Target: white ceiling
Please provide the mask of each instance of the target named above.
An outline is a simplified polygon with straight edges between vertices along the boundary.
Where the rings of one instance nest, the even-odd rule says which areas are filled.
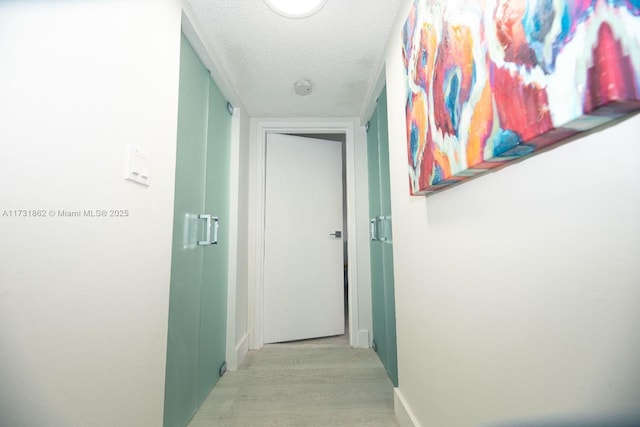
[[[373,96],[382,67],[386,42],[402,0],[328,0],[323,8],[314,16],[301,19],[285,18],[275,13],[261,0],[187,0],[187,15],[212,60],[212,73],[227,95],[243,105],[251,116],[288,118],[305,117],[360,117],[367,112],[369,99]],[[294,93],[294,82],[301,78],[309,79],[313,85],[313,92],[305,97]]]

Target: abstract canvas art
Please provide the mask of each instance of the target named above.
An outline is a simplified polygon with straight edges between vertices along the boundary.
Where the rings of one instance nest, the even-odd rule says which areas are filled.
[[[406,119],[408,162],[411,193],[415,195],[433,193],[512,162],[520,160],[640,110],[640,0],[415,0],[403,28],[403,56],[407,86]]]

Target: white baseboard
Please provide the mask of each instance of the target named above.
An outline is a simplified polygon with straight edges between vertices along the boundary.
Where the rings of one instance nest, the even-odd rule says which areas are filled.
[[[408,405],[403,396],[399,388],[394,388],[394,411],[398,422],[401,427],[421,427],[420,424]]]
[[[227,361],[227,369],[231,371],[237,370],[246,356],[248,352],[248,344],[249,340],[248,334],[245,333],[238,344],[236,346],[233,353],[232,360]]]
[[[359,330],[357,336],[357,342],[353,343],[353,347],[358,348],[370,348],[369,334],[369,330]]]

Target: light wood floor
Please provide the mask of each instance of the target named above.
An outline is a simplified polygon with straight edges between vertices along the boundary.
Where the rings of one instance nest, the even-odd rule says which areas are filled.
[[[249,352],[239,371],[226,373],[214,388],[190,423],[189,427],[214,426],[237,426],[241,427],[274,426],[397,426],[393,410],[393,385],[377,356],[371,349],[354,349],[349,346],[346,336],[292,343],[266,345],[262,350]]]

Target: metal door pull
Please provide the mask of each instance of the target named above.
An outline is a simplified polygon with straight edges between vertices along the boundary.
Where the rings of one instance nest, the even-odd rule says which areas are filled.
[[[218,242],[218,234],[219,224],[218,217],[214,217],[209,214],[202,214],[198,215],[198,219],[206,219],[206,225],[205,227],[206,231],[206,235],[205,240],[198,241],[198,246],[207,246],[219,243]],[[211,232],[212,222],[214,227],[213,236],[213,240],[211,237]]]
[[[377,218],[372,218],[370,221],[370,240],[373,241],[378,241],[378,228],[377,224],[378,222]]]
[[[342,232],[340,231],[335,231],[335,232],[330,234],[330,236],[334,237],[335,238],[341,238],[342,236]]]

